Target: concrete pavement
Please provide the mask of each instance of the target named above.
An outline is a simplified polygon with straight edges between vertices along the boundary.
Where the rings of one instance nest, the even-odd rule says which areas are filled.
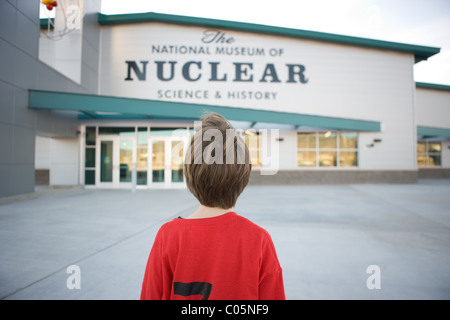
[[[272,237],[284,272],[286,295],[288,299],[450,299],[450,194],[450,180],[420,180],[418,184],[395,184],[248,186],[238,201],[235,211],[268,230]],[[180,215],[185,217],[197,207],[197,200],[186,190],[139,190],[135,193],[124,190],[51,189],[39,188],[35,194],[15,201],[0,201],[0,298],[5,299],[138,299],[145,266],[154,237],[160,225]],[[77,265],[80,269],[80,289],[67,289],[67,279],[72,275],[66,272],[69,265]],[[367,280],[372,274],[367,273],[367,268],[373,264],[379,267],[378,279],[381,289],[368,289]]]

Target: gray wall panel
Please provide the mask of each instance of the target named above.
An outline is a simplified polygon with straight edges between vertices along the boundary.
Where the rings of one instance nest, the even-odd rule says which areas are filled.
[[[15,164],[11,166],[11,183],[12,191],[14,195],[21,194],[30,193],[34,192],[35,175],[35,171],[34,164]]]
[[[30,164],[34,166],[35,150],[35,130],[30,128],[22,127],[18,126],[14,126],[13,133],[13,141],[12,158],[13,164]]]
[[[0,151],[1,149],[0,156],[0,164],[4,165],[8,165],[12,163],[12,158],[13,136],[13,125],[6,123],[0,122]],[[1,184],[5,183],[4,182],[4,181],[0,178]]]
[[[13,123],[14,112],[14,108],[10,107],[14,105],[14,97],[15,87],[9,84],[2,81],[0,81],[0,122],[9,123]]]
[[[12,5],[6,1],[0,1],[0,13],[1,17],[0,22],[0,38],[5,40],[13,44],[16,40],[17,12],[13,5]]]
[[[69,91],[81,93],[97,93],[99,29],[95,13],[100,11],[100,1],[87,1],[85,7],[87,13],[85,21],[86,27],[83,33],[84,50],[83,55],[83,72],[81,85],[77,84],[38,59],[40,28],[39,13],[40,1],[16,0],[0,0],[0,58],[0,115],[0,197],[33,192],[35,180],[35,134],[51,137],[76,137],[78,125],[77,114],[52,111],[34,110],[28,108],[28,89],[56,91]]]
[[[27,127],[34,128],[36,121],[36,116],[37,110],[32,110],[28,108],[28,94],[27,90],[15,87],[14,92],[14,124]]]
[[[12,172],[11,167],[13,166],[10,164],[0,164],[0,182],[1,180],[0,187],[0,195],[1,197],[10,196],[14,195],[14,193],[11,180]]]
[[[14,81],[15,61],[16,51],[15,47],[8,42],[0,38],[0,71],[1,69],[0,76],[0,80],[12,84]]]
[[[17,15],[16,40],[17,47],[32,56],[36,58],[38,57],[39,28],[38,25],[20,12],[18,12]]]

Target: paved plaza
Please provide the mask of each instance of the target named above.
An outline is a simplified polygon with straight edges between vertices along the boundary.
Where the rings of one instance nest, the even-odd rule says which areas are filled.
[[[283,270],[287,299],[450,299],[450,180],[421,180],[416,184],[395,184],[248,186],[238,201],[235,211],[265,228],[272,236]],[[178,216],[186,216],[197,207],[197,200],[186,190],[138,190],[134,193],[128,190],[74,189],[59,189],[37,188],[34,194],[15,199],[0,199],[0,299],[138,299],[144,270],[155,234],[162,224]],[[66,282],[73,274],[66,271],[72,264],[79,267],[80,289],[69,289]],[[377,270],[367,273],[368,266],[376,266]],[[368,283],[380,287],[368,289]]]

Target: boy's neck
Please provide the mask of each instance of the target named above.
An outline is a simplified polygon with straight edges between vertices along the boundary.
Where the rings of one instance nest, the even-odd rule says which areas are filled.
[[[213,207],[209,207],[202,205],[200,205],[198,209],[193,213],[186,218],[187,219],[194,219],[209,218],[218,216],[222,215],[231,211],[233,211],[233,208],[223,209],[225,208]]]

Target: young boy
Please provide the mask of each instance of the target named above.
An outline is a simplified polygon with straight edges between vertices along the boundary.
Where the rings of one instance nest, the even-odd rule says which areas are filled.
[[[199,208],[186,218],[177,218],[163,225],[158,232],[150,253],[142,285],[141,299],[220,300],[272,300],[285,299],[282,272],[273,243],[268,232],[233,211],[237,199],[248,183],[251,170],[248,149],[225,118],[215,113],[210,113],[202,119],[202,128],[195,133],[191,140],[184,164],[184,173],[188,188],[200,203]]]

